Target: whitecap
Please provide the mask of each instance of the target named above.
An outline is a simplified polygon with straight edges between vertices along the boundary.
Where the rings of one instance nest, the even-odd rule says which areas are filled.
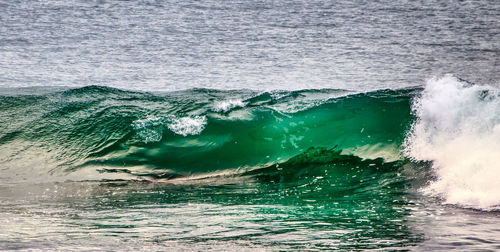
[[[188,117],[175,118],[171,118],[167,127],[173,132],[179,135],[185,136],[192,135],[197,135],[201,133],[204,129],[206,125],[207,121],[206,116],[186,116]]]
[[[233,99],[229,100],[221,101],[214,103],[213,111],[217,112],[221,112],[225,113],[235,108],[240,108],[245,106],[246,104],[241,100],[236,99]]]
[[[417,118],[405,142],[405,154],[412,159],[432,161],[437,180],[432,182],[423,191],[428,194],[441,196],[447,203],[482,209],[494,209],[500,207],[500,93],[498,89],[490,86],[471,85],[451,76],[446,76],[442,78],[429,80],[421,96],[413,103],[413,110]]]

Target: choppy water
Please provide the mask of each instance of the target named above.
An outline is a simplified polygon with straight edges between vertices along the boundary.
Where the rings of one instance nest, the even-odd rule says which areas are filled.
[[[236,89],[247,88],[262,90],[320,88],[336,88],[360,90],[371,90],[422,85],[428,77],[449,73],[476,83],[496,83],[499,78],[500,5],[497,0],[481,1],[262,1],[73,1],[2,1],[0,8],[0,84],[7,86],[67,86],[102,85],[125,89],[156,91],[192,88]]]
[[[431,2],[215,2],[109,1],[92,2],[66,1],[31,2],[0,2],[0,211],[0,249],[9,250],[327,250],[500,250],[500,187],[496,181],[500,175],[500,108],[499,77],[500,5],[493,1],[435,3]]]

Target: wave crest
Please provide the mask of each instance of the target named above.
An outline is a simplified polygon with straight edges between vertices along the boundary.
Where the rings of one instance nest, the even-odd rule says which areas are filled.
[[[498,89],[488,86],[471,85],[452,76],[446,76],[442,78],[429,80],[421,96],[414,101],[413,110],[417,118],[405,143],[405,154],[415,160],[426,160],[433,161],[433,168],[438,178],[423,190],[427,193],[443,197],[446,203],[462,205],[468,207],[487,209],[498,208],[500,204],[500,185],[498,181],[500,174],[500,93]]]

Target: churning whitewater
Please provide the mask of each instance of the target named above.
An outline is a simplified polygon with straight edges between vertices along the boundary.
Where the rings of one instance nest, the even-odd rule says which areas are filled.
[[[427,193],[443,197],[447,203],[482,209],[498,209],[500,205],[500,185],[498,181],[500,174],[500,165],[499,161],[500,153],[500,94],[498,89],[491,86],[481,86],[461,81],[451,76],[438,79],[428,80],[426,87],[414,102],[412,109],[417,118],[405,142],[405,154],[413,160],[430,160],[438,180],[430,182],[429,186],[423,190]]]

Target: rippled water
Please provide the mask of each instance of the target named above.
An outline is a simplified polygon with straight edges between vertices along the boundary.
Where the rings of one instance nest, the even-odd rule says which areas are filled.
[[[176,90],[197,87],[224,89],[248,88],[261,90],[319,88],[339,88],[359,90],[371,90],[422,85],[427,78],[445,73],[450,73],[476,83],[497,83],[499,78],[500,4],[496,1],[321,1],[79,1],[5,1],[0,4],[0,86],[66,86],[103,85],[127,89],[155,91],[162,90]]]
[[[433,250],[500,251],[500,188],[497,184],[500,135],[500,4],[496,1],[396,1],[275,1],[0,1],[0,220],[0,250],[154,250],[223,250]]]
[[[129,184],[125,185],[105,184],[67,183],[51,185],[38,185],[20,188],[2,188],[1,213],[3,224],[0,229],[2,249],[59,249],[64,250],[81,249],[94,250],[98,249],[111,250],[163,250],[167,249],[220,250],[250,249],[265,250],[316,249],[343,250],[381,248],[394,249],[442,250],[449,249],[472,250],[496,250],[500,248],[498,213],[465,209],[442,205],[436,200],[424,200],[416,192],[389,198],[381,210],[369,208],[377,199],[358,199],[356,204],[339,200],[333,204],[319,205],[314,203],[280,202],[269,203],[262,199],[266,197],[253,188],[234,186],[176,186],[161,184]]]

